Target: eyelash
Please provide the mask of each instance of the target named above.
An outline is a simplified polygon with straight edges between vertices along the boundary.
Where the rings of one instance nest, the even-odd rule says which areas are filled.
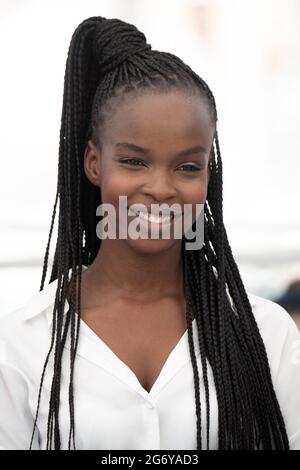
[[[194,169],[192,170],[184,170],[182,171],[194,172],[201,171],[201,168],[195,166],[190,164],[185,164],[180,166],[182,167],[180,168],[185,167],[189,167]],[[133,161],[143,163],[143,161],[135,158],[129,158],[125,159],[119,161],[122,163],[123,163],[131,165],[129,162]],[[139,165],[132,165],[137,167],[141,165]]]

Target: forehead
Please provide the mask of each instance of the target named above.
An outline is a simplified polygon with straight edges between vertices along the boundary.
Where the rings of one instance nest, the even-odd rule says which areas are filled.
[[[103,131],[103,139],[112,144],[126,138],[136,141],[138,140],[152,148],[157,145],[165,144],[177,146],[184,145],[189,141],[198,142],[208,145],[213,138],[214,128],[211,123],[211,119],[207,104],[201,97],[196,95],[190,96],[182,92],[172,91],[173,92],[160,93],[147,92],[141,95],[130,94],[124,98],[124,100],[116,106],[109,120],[104,124]]]

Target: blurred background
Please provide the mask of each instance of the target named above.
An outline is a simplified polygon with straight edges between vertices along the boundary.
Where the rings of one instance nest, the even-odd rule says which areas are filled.
[[[56,186],[60,121],[62,103],[64,70],[69,44],[73,31],[82,20],[90,16],[117,18],[134,24],[144,32],[153,49],[164,50],[177,55],[189,65],[208,83],[216,99],[219,119],[218,126],[224,170],[224,218],[229,240],[247,290],[272,300],[281,300],[282,305],[296,316],[300,316],[299,288],[300,266],[300,9],[300,0],[47,0],[0,0],[0,54],[1,58],[0,119],[1,152],[0,193],[1,214],[0,223],[0,315],[20,307],[39,290],[44,256],[53,208]],[[56,227],[51,248],[51,263],[56,237]]]

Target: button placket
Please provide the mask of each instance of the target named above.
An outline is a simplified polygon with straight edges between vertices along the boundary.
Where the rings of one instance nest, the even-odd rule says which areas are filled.
[[[155,450],[160,449],[160,438],[159,419],[158,410],[154,403],[150,402],[148,397],[140,397],[139,400],[143,408],[144,412],[144,418],[146,419],[147,425],[148,444],[147,447],[148,450]]]

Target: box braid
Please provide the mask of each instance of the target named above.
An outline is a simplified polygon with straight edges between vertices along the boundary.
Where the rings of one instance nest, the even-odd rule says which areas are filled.
[[[272,383],[267,354],[238,269],[233,257],[223,222],[222,195],[222,163],[217,130],[217,112],[214,97],[207,84],[188,66],[173,54],[152,50],[145,37],[135,26],[116,19],[92,17],[83,21],[74,32],[69,48],[65,73],[59,152],[57,190],[44,262],[40,291],[44,288],[51,240],[58,201],[59,205],[58,233],[50,280],[58,282],[54,303],[51,342],[42,372],[35,419],[30,446],[31,449],[36,427],[43,383],[49,360],[53,356],[53,372],[49,405],[46,449],[60,449],[59,409],[63,351],[68,334],[70,335],[70,364],[69,397],[70,426],[68,449],[75,448],[75,431],[73,374],[80,327],[80,293],[82,264],[90,265],[98,253],[101,241],[96,235],[96,209],[101,202],[100,189],[90,183],[84,172],[83,157],[88,138],[99,144],[101,127],[124,97],[134,96],[147,92],[159,93],[180,90],[193,96],[200,96],[207,106],[215,133],[211,153],[210,168],[211,172],[204,210],[204,244],[200,250],[185,250],[185,236],[182,243],[189,348],[194,377],[197,449],[202,449],[202,432],[199,375],[194,346],[191,311],[195,312],[206,404],[206,448],[209,449],[210,409],[209,399],[208,362],[212,370],[218,402],[218,449],[290,449],[285,426]],[[64,319],[63,315],[68,286],[71,292],[68,310]]]

